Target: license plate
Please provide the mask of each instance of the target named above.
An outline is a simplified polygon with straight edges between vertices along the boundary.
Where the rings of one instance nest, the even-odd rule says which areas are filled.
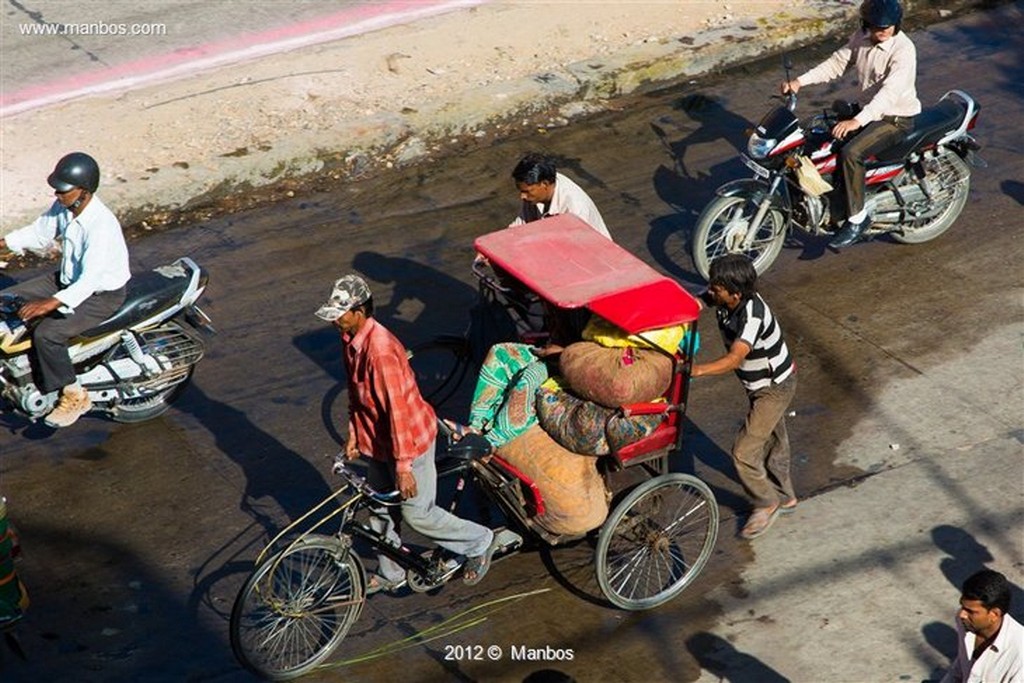
[[[770,173],[767,169],[745,155],[741,155],[741,161],[758,177],[765,179],[769,177]]]

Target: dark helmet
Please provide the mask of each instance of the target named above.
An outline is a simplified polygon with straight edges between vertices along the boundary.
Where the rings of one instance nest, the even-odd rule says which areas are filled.
[[[866,30],[870,27],[885,27],[894,26],[898,33],[903,16],[903,10],[899,0],[864,0],[860,8],[860,13],[863,29]]]
[[[91,156],[82,152],[73,152],[65,156],[58,161],[53,172],[49,176],[47,181],[50,186],[59,192],[67,192],[76,187],[80,187],[93,194],[99,186],[100,172],[98,164]]]

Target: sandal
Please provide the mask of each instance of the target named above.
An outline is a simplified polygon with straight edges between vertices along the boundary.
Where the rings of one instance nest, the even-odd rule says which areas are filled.
[[[478,584],[484,577],[489,570],[492,557],[498,546],[495,538],[491,543],[483,555],[468,558],[463,566],[463,570],[464,584],[472,586]]]
[[[374,573],[367,576],[366,595],[371,595],[380,592],[394,593],[406,585],[406,578],[394,581],[389,580],[378,574]]]
[[[755,508],[740,533],[740,537],[749,540],[753,539],[758,537],[767,531],[780,513],[781,509],[781,505],[776,504],[773,508],[761,507]]]
[[[779,514],[786,515],[792,514],[796,511],[799,502],[796,497],[781,504],[779,508]]]

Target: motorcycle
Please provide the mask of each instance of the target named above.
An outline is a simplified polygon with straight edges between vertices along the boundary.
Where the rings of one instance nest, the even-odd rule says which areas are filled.
[[[69,341],[69,352],[81,386],[87,390],[93,403],[91,412],[108,414],[115,421],[129,423],[144,421],[164,413],[185,388],[204,352],[203,333],[214,333],[211,321],[195,304],[206,288],[208,277],[194,261],[184,256],[170,264],[133,276],[128,282],[125,302],[110,318]],[[31,344],[30,328],[16,315],[24,302],[17,295],[0,293],[0,401],[4,410],[19,413],[34,421],[48,414],[56,404],[58,392],[43,393],[34,383],[29,358]]]
[[[693,258],[697,271],[707,280],[711,261],[727,253],[742,253],[751,258],[758,273],[766,271],[777,258],[791,229],[800,229],[815,236],[833,233],[832,186],[842,184],[836,174],[842,142],[833,138],[830,131],[838,121],[853,117],[860,109],[841,100],[803,124],[796,116],[797,96],[792,92],[783,98],[785,103],[768,112],[749,136],[746,153],[739,156],[755,177],[729,182],[716,189],[716,197],[703,210],[697,222],[693,242]],[[975,126],[981,108],[968,93],[953,89],[915,117],[914,128],[903,143],[867,160],[865,205],[873,222],[864,236],[887,234],[900,243],[921,243],[938,237],[954,223],[967,201],[972,166],[985,166],[973,153],[981,147],[969,133]]]

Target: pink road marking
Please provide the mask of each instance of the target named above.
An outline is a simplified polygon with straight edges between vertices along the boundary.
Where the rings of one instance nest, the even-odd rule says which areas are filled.
[[[104,69],[26,88],[0,97],[0,117],[17,114],[71,99],[149,85],[157,82],[190,75],[204,70],[356,35],[464,8],[480,5],[490,0],[393,0],[362,5],[328,16],[256,33],[140,59]]]

